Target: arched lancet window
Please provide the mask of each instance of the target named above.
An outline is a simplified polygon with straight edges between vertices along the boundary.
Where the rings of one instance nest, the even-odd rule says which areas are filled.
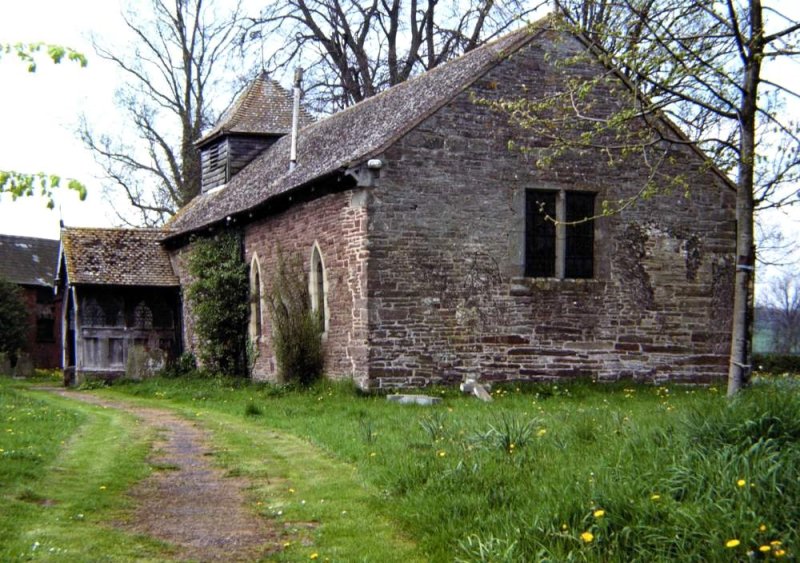
[[[134,327],[142,329],[153,329],[153,315],[152,311],[144,301],[140,301],[134,309]]]
[[[263,297],[260,267],[257,254],[253,256],[250,267],[250,311],[249,334],[251,341],[257,342],[262,335],[262,317],[263,309],[262,305]]]
[[[312,248],[309,281],[309,292],[311,299],[311,308],[319,315],[321,328],[323,332],[327,332],[329,325],[329,310],[327,304],[327,293],[328,287],[325,267],[321,251],[317,242]]]

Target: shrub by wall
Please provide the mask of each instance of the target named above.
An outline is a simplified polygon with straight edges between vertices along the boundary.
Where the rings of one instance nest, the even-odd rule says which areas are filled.
[[[0,278],[0,351],[6,355],[12,366],[17,363],[18,352],[26,345],[27,314],[22,292],[17,285],[4,279]]]
[[[273,276],[269,304],[272,321],[272,343],[281,377],[285,382],[309,385],[321,377],[324,361],[321,339],[322,321],[319,314],[312,310],[306,276],[298,260],[292,260],[280,255],[277,268]]]
[[[192,279],[187,292],[187,296],[195,322],[195,328],[200,344],[197,354],[203,368],[208,372],[243,376],[247,375],[246,348],[246,326],[248,310],[248,283],[247,266],[243,259],[241,236],[238,232],[229,231],[207,238],[196,239],[188,261],[188,269]]]

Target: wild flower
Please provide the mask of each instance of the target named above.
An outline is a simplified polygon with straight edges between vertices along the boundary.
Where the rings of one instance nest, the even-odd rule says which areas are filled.
[[[659,500],[661,498],[659,494],[653,494],[652,496],[651,494],[650,500],[655,501]]]
[[[760,532],[765,532],[767,530],[767,526],[766,525],[762,523],[758,528]]]
[[[770,545],[762,545],[759,547],[759,551],[763,553],[769,552],[772,549]]]
[[[777,559],[786,555],[786,551],[782,549],[778,549],[774,551],[774,555]]]
[[[310,559],[314,560],[318,559],[319,555],[317,552],[313,552],[315,553],[311,553],[309,557]]]
[[[744,487],[747,483],[745,479],[738,479],[736,483],[739,488]]]
[[[605,513],[605,510],[601,509],[598,509],[593,512],[593,516],[598,519],[603,517]]]
[[[585,543],[590,543],[594,540],[594,536],[591,532],[587,531],[584,531],[580,536],[581,540]]]
[[[736,539],[730,539],[725,543],[726,548],[734,548],[740,545],[740,540]]]

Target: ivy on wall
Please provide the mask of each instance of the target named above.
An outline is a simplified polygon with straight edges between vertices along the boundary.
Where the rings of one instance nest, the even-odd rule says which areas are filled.
[[[207,238],[194,239],[188,260],[188,270],[192,280],[188,287],[187,297],[194,318],[196,334],[199,340],[197,355],[204,369],[210,372],[231,375],[247,375],[246,344],[248,305],[248,281],[247,266],[243,259],[241,232],[229,231]]]

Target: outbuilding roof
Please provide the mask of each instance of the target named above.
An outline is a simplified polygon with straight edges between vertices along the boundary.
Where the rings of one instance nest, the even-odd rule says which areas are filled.
[[[179,280],[175,275],[168,255],[160,243],[167,233],[162,229],[64,228],[62,232],[61,244],[69,284],[119,285],[126,286],[179,286]]]
[[[183,235],[224,220],[228,217],[254,209],[272,198],[335,172],[360,163],[382,152],[504,59],[530,41],[549,19],[520,30],[467,53],[460,57],[300,130],[298,137],[298,164],[293,170],[289,170],[290,137],[283,137],[232,178],[225,189],[198,195],[170,221],[171,236]]]
[[[52,286],[57,266],[59,244],[56,240],[8,235],[0,235],[0,277],[15,283],[25,285]]]
[[[226,134],[243,134],[284,135],[290,133],[292,124],[293,102],[292,94],[262,71],[259,75],[236,100],[234,104],[222,115],[216,126],[196,143],[199,148],[217,137]],[[315,118],[301,105],[298,126],[303,127],[313,122]]]

